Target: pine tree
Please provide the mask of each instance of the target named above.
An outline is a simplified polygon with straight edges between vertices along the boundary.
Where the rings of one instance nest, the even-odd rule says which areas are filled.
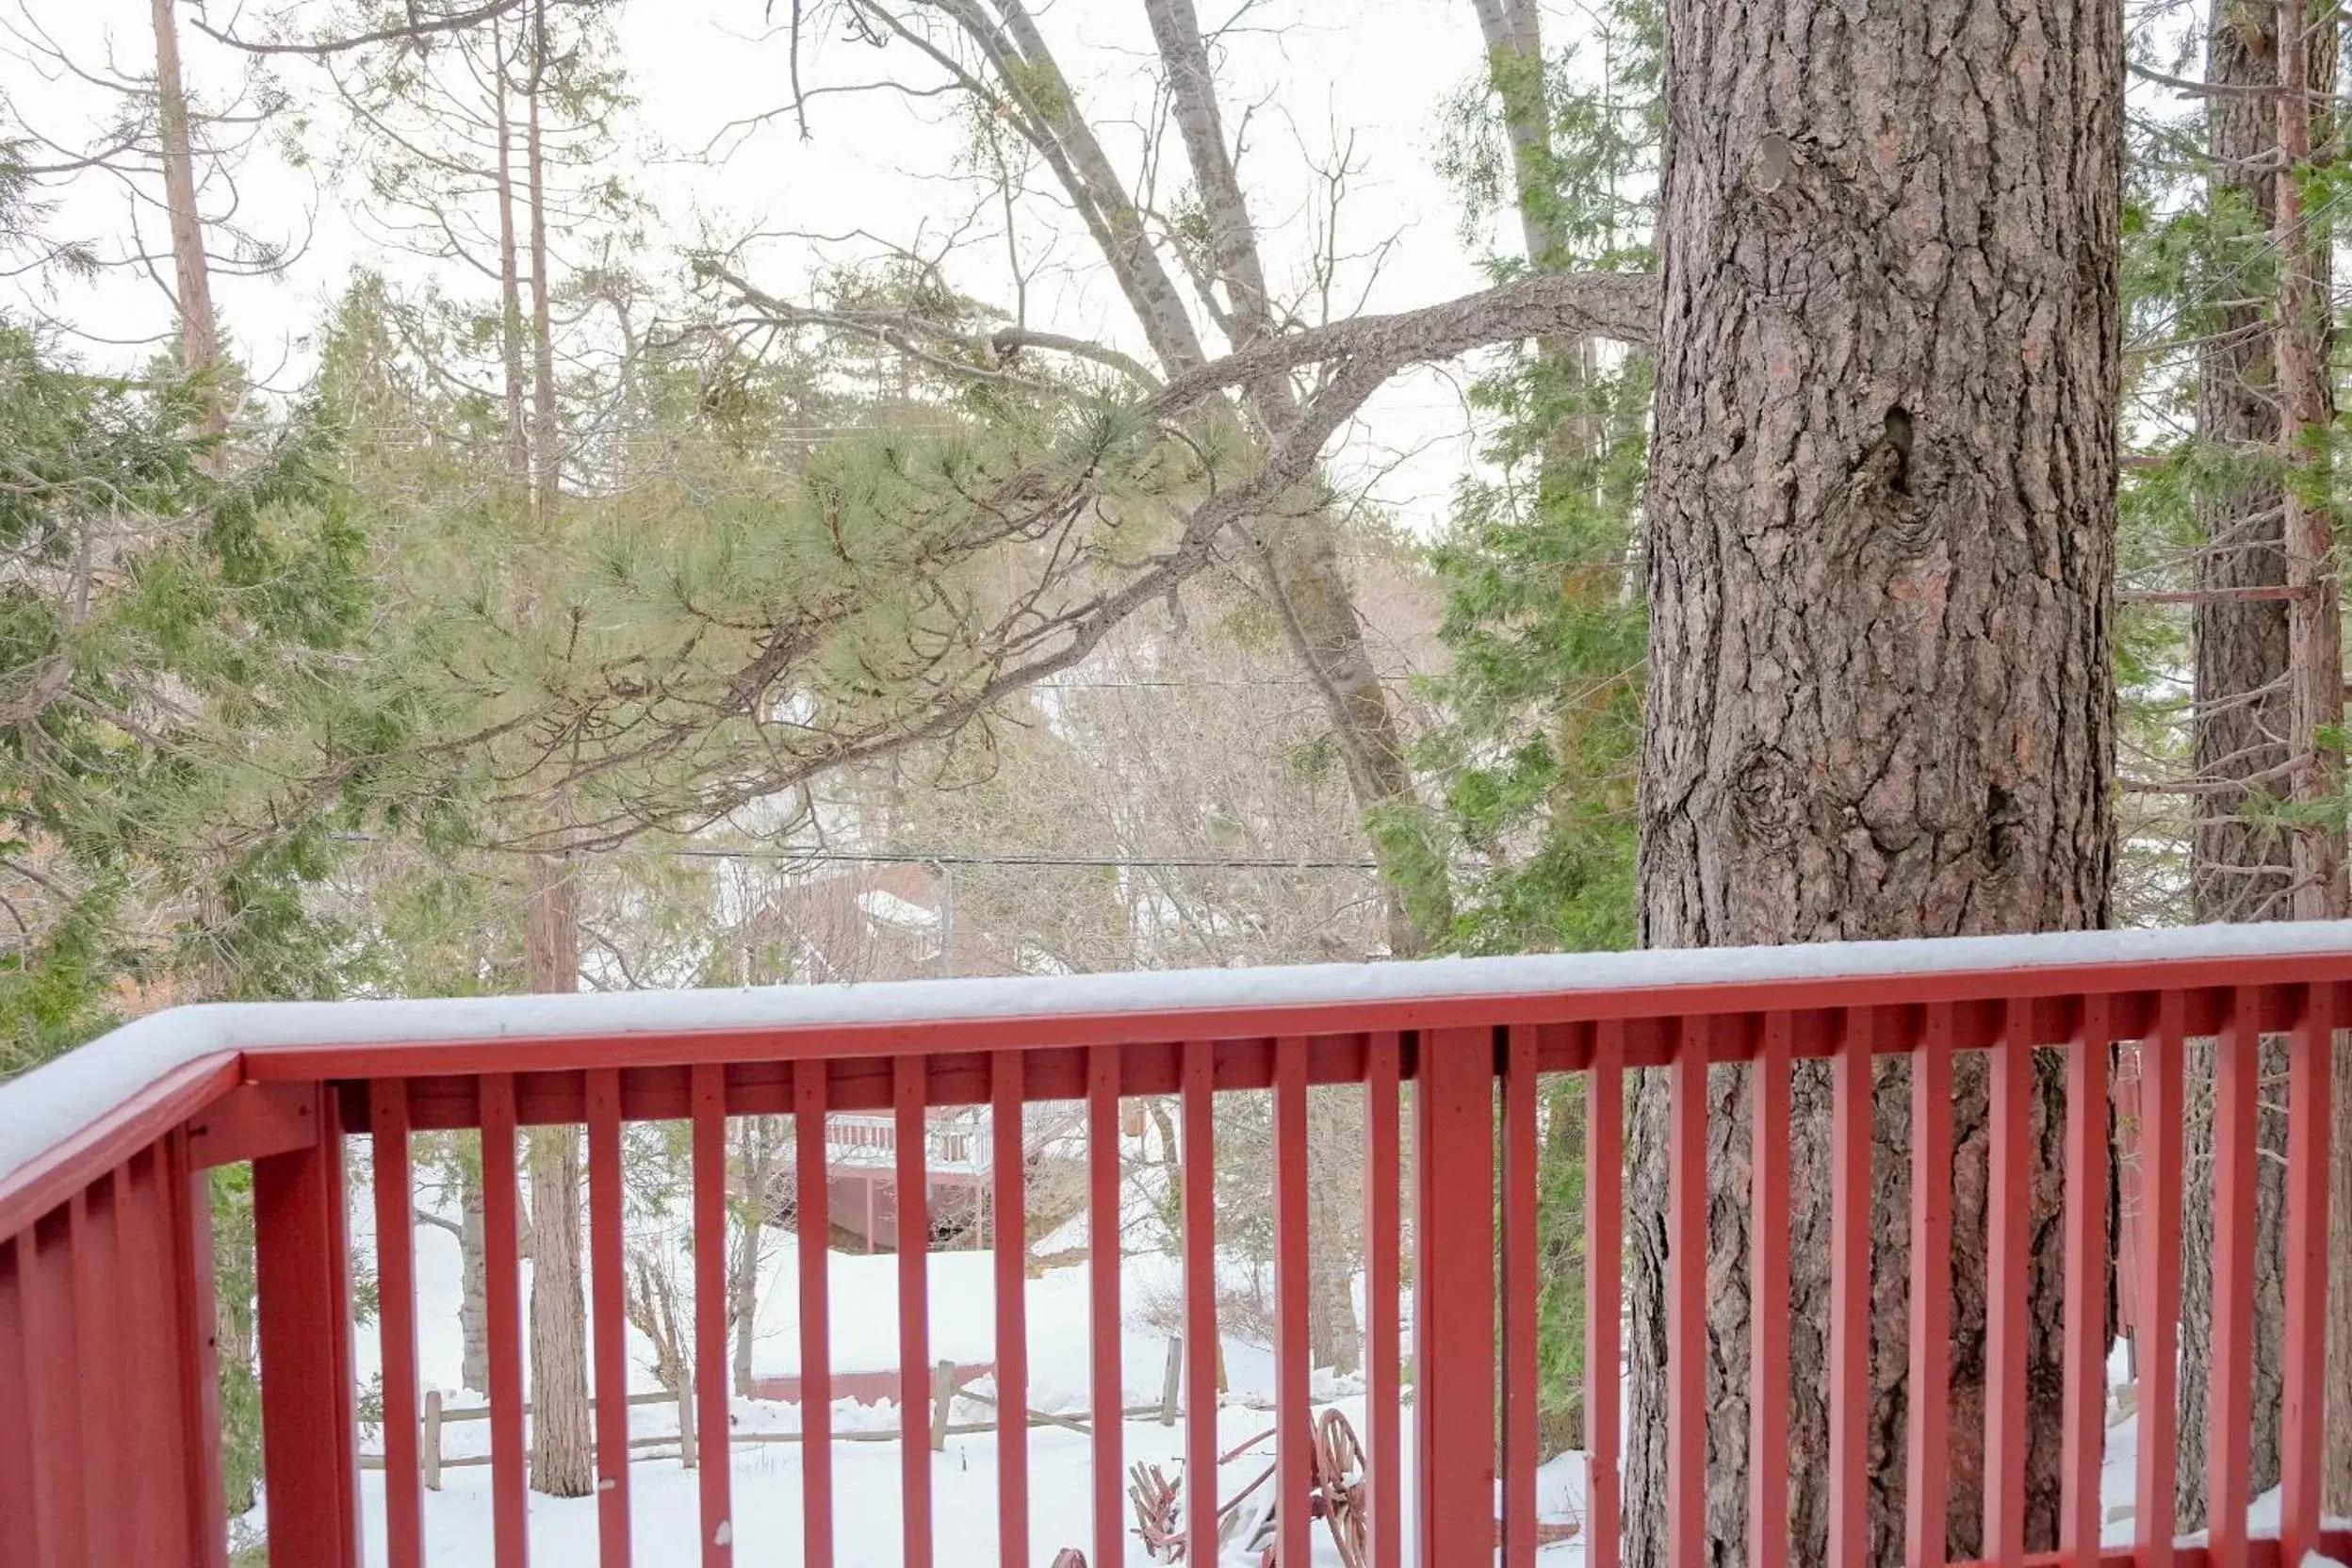
[[[1962,0],[1932,0],[1837,20],[1792,2],[1736,9],[1668,0],[1659,236],[1661,318],[1647,505],[1650,655],[1642,780],[1641,928],[1645,946],[1732,945],[2098,927],[2111,912],[2115,704],[2111,661],[2118,405],[2124,58],[2120,9],[2093,0],[2035,0],[1994,16]],[[1904,1553],[1902,1466],[1873,1464],[1866,1515],[1834,1523],[1827,1506],[1827,1274],[1829,1085],[1808,1064],[1793,1088],[1792,1309],[1789,1552],[1804,1560],[1899,1561]],[[1629,1126],[1627,1562],[1658,1563],[1665,1549],[1668,1091],[1661,1073],[1644,1075]],[[1722,1380],[1707,1423],[1717,1452],[1736,1455],[1747,1440],[1746,1171],[1719,1161],[1710,1169],[1708,1353]],[[1870,1206],[1872,1391],[1859,1443],[1903,1430],[1907,1158],[1899,1140],[1877,1158]],[[2056,1225],[2030,1298],[2025,1547],[2054,1544],[2059,1488]],[[1974,1061],[1955,1070],[1954,1277],[1980,1268],[1984,1072]],[[1984,1462],[1966,1421],[1953,1422],[1949,1448],[1951,1552],[1975,1557]],[[1950,1367],[1957,1404],[1983,1386],[1982,1304],[1956,1300]],[[2037,1087],[2034,1192],[2056,1195],[2063,1086],[2048,1071]],[[1745,1496],[1718,1470],[1705,1510],[1710,1551],[1744,1556]],[[1712,1135],[1745,1142],[1753,1105],[1741,1070],[1725,1070],[1710,1107]],[[1798,98],[1769,62],[1812,19]],[[1903,1105],[1905,1063],[1879,1066],[1880,1105]]]

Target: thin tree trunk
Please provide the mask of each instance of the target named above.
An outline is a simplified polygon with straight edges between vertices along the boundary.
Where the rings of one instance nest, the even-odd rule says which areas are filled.
[[[1254,553],[1273,609],[1294,654],[1315,680],[1344,758],[1356,805],[1366,816],[1386,894],[1387,947],[1391,957],[1418,957],[1444,938],[1451,918],[1444,865],[1417,791],[1403,738],[1364,638],[1362,621],[1339,554],[1335,521],[1319,512],[1259,523]]]
[[[2339,50],[2336,7],[2328,1],[2284,0],[2280,7],[2279,83],[2308,85],[2311,93],[2282,92],[2277,97],[2281,163],[2276,181],[2280,265],[2278,355],[2285,463],[2283,537],[2288,584],[2296,594],[2289,602],[2294,765],[2292,798],[2318,818],[2298,825],[2293,836],[2295,915],[2306,920],[2342,919],[2351,910],[2345,879],[2345,835],[2341,813],[2327,810],[2343,785],[2342,732],[2345,714],[2341,608],[2334,568],[2328,433],[2335,410],[2327,370],[2333,334],[2328,304],[2331,269],[2327,230],[2309,222],[2300,185],[2316,164],[2332,163],[2330,114],[2313,115],[2312,106],[2333,102]]]
[[[2190,889],[2198,921],[2274,921],[2293,916],[2295,864],[2291,835],[2262,817],[2291,758],[2294,720],[2288,606],[2279,601],[2212,596],[2196,603],[2193,760],[2200,783],[2240,782],[2238,791],[2197,793]],[[2262,305],[2246,302],[2220,308],[2198,356],[2197,433],[2217,458],[2197,509],[2205,536],[2196,573],[2200,594],[2284,583],[2284,492],[2270,456],[2282,441],[2278,338]],[[2208,27],[2206,81],[2224,90],[2209,102],[2210,206],[2218,224],[2242,214],[2246,232],[2214,257],[2219,266],[2239,267],[2271,245],[2279,220],[2278,184],[2260,166],[2278,149],[2277,111],[2270,98],[2243,90],[2275,82],[2279,61],[2273,7],[2214,0]],[[2184,1531],[2205,1526],[2213,1298],[2213,1054],[2210,1042],[2195,1042],[2187,1055],[2178,1436],[2178,1521]],[[2258,1493],[2278,1482],[2282,1351],[2286,1052],[2282,1040],[2265,1037],[2258,1051],[2264,1102],[2257,1122],[2251,1479]]]
[[[2283,601],[2210,596],[2195,605],[2194,764],[2200,783],[2252,779],[2242,792],[2203,792],[2196,795],[2191,885],[2193,911],[2199,922],[2284,919],[2291,913],[2292,858],[2286,835],[2275,822],[2261,822],[2250,808],[2279,794],[2292,722],[2287,608]],[[2281,487],[2266,458],[2280,437],[2273,336],[2263,305],[2248,301],[2215,309],[2198,355],[2197,429],[2217,458],[2195,505],[2206,542],[2196,559],[2199,595],[2284,584]],[[2223,90],[2209,102],[2209,207],[2219,225],[2242,212],[2246,232],[2213,256],[2218,268],[2246,267],[2272,237],[2276,205],[2274,181],[2257,166],[2277,148],[2273,109],[2268,98],[2239,90],[2269,84],[2276,69],[2271,7],[2213,0],[2205,79]]]
[[[1552,1454],[1581,1446],[1585,1296],[1583,1225],[1583,1095],[1581,1083],[1563,1079],[1548,1099],[1547,1134],[1538,1155],[1540,1246],[1536,1264],[1541,1384],[1538,1437],[1541,1453]],[[1476,0],[1475,8],[1487,56],[1489,87],[1499,106],[1508,142],[1525,260],[1533,271],[1565,271],[1572,260],[1563,224],[1539,7],[1534,0]],[[1547,431],[1539,460],[1535,501],[1540,513],[1572,504],[1599,448],[1598,421],[1585,408],[1571,406]],[[1576,403],[1592,380],[1592,340],[1546,338],[1538,343],[1539,384],[1549,396]],[[1613,598],[1615,576],[1572,569],[1579,563],[1562,563],[1567,592]],[[1610,699],[1604,686],[1576,706],[1603,706]]]
[[[2213,1289],[2214,1051],[2211,1041],[2191,1041],[2184,1058],[2184,1084],[2190,1086],[2182,1143],[2184,1163],[2176,1455],[2178,1527],[2184,1531],[2206,1527]],[[2249,1478],[2257,1495],[2279,1480],[2283,1332],[2284,1160],[2287,1142],[2285,1094],[2288,1055],[2281,1037],[2263,1037],[2257,1051],[2262,1092],[2257,1119],[2250,1458]]]
[[[992,0],[1004,24],[992,28],[970,4],[940,5],[988,57],[1007,95],[1026,113],[1022,126],[1079,211],[1164,368],[1172,373],[1202,363],[1204,356],[1198,332],[1137,209],[1080,109],[1074,93],[1021,0]]]
[[[482,1183],[478,1172],[466,1174],[461,1191],[461,1300],[459,1316],[462,1347],[461,1381],[465,1388],[486,1396],[489,1387],[487,1331],[488,1325],[485,1265],[485,1216]]]
[[[532,72],[527,98],[527,169],[530,232],[533,401],[531,451],[533,515],[543,529],[553,519],[560,500],[560,437],[550,319],[550,262],[547,217],[542,114],[547,63],[547,0],[536,0],[532,11]],[[563,988],[573,988],[569,979]]]
[[[502,38],[502,24],[494,19],[492,28],[494,93],[498,142],[495,185],[498,202],[501,325],[500,337],[507,425],[505,452],[509,477],[519,492],[529,487],[531,453],[526,416],[524,331],[517,234],[513,212],[515,197],[512,165],[512,130],[508,102],[508,60]]]
[[[532,1417],[530,1471],[532,1489],[559,1496],[584,1496],[594,1490],[580,1188],[582,1172],[579,1130],[562,1125],[531,1131],[529,1156],[531,1200],[531,1279],[530,1307]],[[577,890],[565,861],[534,856],[528,862],[531,887],[527,913],[527,970],[534,992],[570,991],[577,984]]]
[[[530,1166],[533,1233],[531,1304],[531,1485],[535,1490],[557,1496],[584,1496],[594,1491],[584,1303],[580,1250],[581,1167],[578,1129],[560,1127],[536,1129],[531,1136]]]
[[[2281,253],[2279,376],[2288,475],[2284,490],[2283,539],[2287,584],[2297,592],[2289,604],[2289,663],[2292,688],[2293,799],[2312,813],[2293,836],[2294,911],[2299,920],[2344,919],[2352,909],[2346,880],[2346,837],[2339,801],[2344,783],[2345,690],[2331,493],[2333,390],[2328,371],[2334,332],[2329,307],[2332,249],[2328,227],[2305,208],[2302,183],[2313,170],[2337,163],[2334,98],[2339,68],[2341,8],[2333,0],[2283,0],[2280,9],[2279,85],[2309,90],[2277,96],[2281,162],[2276,184]],[[2333,1241],[2328,1256],[2328,1364],[2334,1396],[2325,1415],[2323,1499],[2337,1511],[2352,1511],[2352,1225],[2343,1211],[2352,1200],[2352,1084],[2338,1070],[2331,1110]]]
[[[1362,1366],[1363,1341],[1354,1307],[1352,1282],[1362,1250],[1360,1218],[1364,1176],[1364,1124],[1361,1096],[1318,1089],[1309,1095],[1309,1320],[1312,1362],[1346,1378]]]
[[[1546,1086],[1544,1138],[1538,1153],[1539,1223],[1537,1271],[1539,1331],[1539,1452],[1545,1456],[1584,1447],[1583,1382],[1585,1304],[1585,1246],[1583,1217],[1586,1180],[1585,1137],[1588,1112],[1585,1084],[1581,1078],[1562,1074]]]
[[[156,65],[156,113],[184,371],[190,375],[218,374],[220,352],[218,320],[209,287],[209,266],[197,198],[191,131],[172,0],[150,0]],[[256,1411],[251,1391],[256,1376],[253,1306],[245,1288],[252,1277],[250,1232],[234,1239],[215,1232],[215,1276],[237,1287],[217,1291],[218,1365],[223,1413],[231,1421]],[[203,938],[195,978],[199,999],[222,1000],[235,996],[237,983],[225,956],[224,936],[230,916],[217,880],[206,877],[197,895],[197,919]],[[218,436],[227,428],[226,402],[217,383],[207,392],[193,433],[202,438]],[[232,1513],[247,1512],[255,1502],[250,1478],[227,1478],[238,1494],[226,1498]],[[200,457],[200,466],[218,473],[224,454],[213,450]],[[236,1258],[226,1255],[231,1247],[242,1250]],[[250,1206],[249,1193],[236,1200]]]
[[[581,1169],[579,1130],[567,1126],[538,1131],[532,1139],[533,1267],[531,1299],[533,1425],[531,1469],[533,1487],[557,1495],[586,1495],[595,1485],[586,1360],[586,1309],[579,1190]],[[549,59],[545,0],[534,0],[531,22],[531,72],[526,89],[527,192],[530,227],[533,391],[530,457],[531,514],[545,538],[558,502],[556,405],[549,316],[549,272],[541,119]],[[579,971],[579,890],[571,864],[566,858],[534,854],[527,858],[526,971],[533,992],[569,992],[577,988]]]
[[[1524,252],[1529,266],[1540,270],[1562,270],[1567,265],[1567,247],[1560,225],[1539,12],[1535,0],[1475,0],[1474,6],[1487,54],[1489,86],[1500,105],[1511,162]]]
[[[223,1496],[231,1517],[242,1515],[253,1508],[262,1469],[256,1334],[256,1257],[250,1192],[221,1168],[198,1190],[212,1205],[217,1386],[220,1404]]]
[[[1660,236],[1662,311],[1649,497],[1651,651],[1642,801],[1642,935],[1654,948],[2095,927],[2106,921],[2115,848],[2108,788],[2115,735],[2110,650],[2119,342],[2122,48],[2119,8],[2102,0],[2025,0],[1998,11],[1963,0],[1842,7],[1780,0],[1737,8],[1667,0]],[[1748,1432],[1747,1100],[1742,1072],[1723,1070],[1710,1087],[1710,1559],[1743,1562]],[[1666,1092],[1659,1074],[1644,1074],[1633,1118],[1626,1261],[1632,1317],[1626,1562],[1663,1563]],[[1810,1070],[1793,1093],[1791,1561],[1822,1561],[1826,1543],[1827,1089]],[[1870,1514],[1874,1560],[1893,1562],[1902,1549],[1909,1135],[1903,1063],[1879,1072],[1872,1239]],[[1984,1062],[1973,1057],[1955,1075],[1954,1222],[1952,1328],[1950,1545],[1962,1558],[1978,1549],[1984,1396]],[[2053,1542],[2058,1500],[2060,1082],[2047,1062],[2036,1099],[2037,1223],[2029,1370],[2028,1544]],[[1805,40],[1802,71],[1781,67],[1789,39]]]
[[[158,125],[184,366],[190,375],[212,371],[220,356],[217,318],[209,287],[208,261],[197,202],[189,117],[184,85],[173,0],[150,0],[156,57]],[[204,437],[217,434],[226,428],[226,405],[217,386],[208,398],[196,433]]]
[[[738,1248],[730,1265],[730,1317],[733,1329],[732,1371],[735,1391],[740,1397],[752,1396],[757,1333],[759,1272],[764,1231],[769,1218],[770,1192],[778,1143],[773,1124],[761,1118],[742,1118],[740,1161],[743,1178],[743,1193],[738,1212]]]

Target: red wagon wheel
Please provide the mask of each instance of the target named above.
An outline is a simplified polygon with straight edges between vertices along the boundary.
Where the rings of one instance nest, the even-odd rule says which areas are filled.
[[[1365,1456],[1355,1429],[1340,1410],[1326,1409],[1316,1425],[1315,1450],[1315,1483],[1325,1521],[1346,1568],[1364,1568],[1368,1556],[1368,1522],[1363,1502],[1367,1466]]]

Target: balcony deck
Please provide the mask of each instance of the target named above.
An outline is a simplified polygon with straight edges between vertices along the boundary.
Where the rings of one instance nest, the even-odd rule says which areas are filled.
[[[1912,1168],[1950,1168],[1952,1068],[1982,1052],[1996,1087],[1989,1155],[1996,1194],[2033,1174],[2021,1096],[2035,1050],[2065,1054],[2064,1489],[2056,1541],[2027,1539],[2023,1207],[1995,1200],[1984,1421],[1986,1554],[1998,1562],[2299,1563],[2315,1551],[2352,1560],[2352,1537],[2321,1517],[2329,1135],[2333,1032],[2352,1020],[2352,925],[2276,925],[1905,943],[633,995],[191,1007],[146,1018],[0,1090],[0,1565],[224,1563],[208,1170],[251,1161],[270,1561],[302,1568],[420,1567],[437,1512],[423,1479],[413,1137],[460,1128],[482,1136],[491,1315],[483,1563],[521,1565],[529,1544],[516,1154],[524,1128],[584,1127],[591,1363],[599,1386],[628,1387],[621,1130],[649,1119],[690,1124],[693,1251],[725,1251],[730,1117],[790,1117],[803,1169],[827,1162],[836,1118],[918,1217],[941,1177],[986,1181],[993,1213],[1025,1213],[1024,1112],[1045,1101],[1079,1108],[1089,1225],[1118,1229],[1121,1099],[1168,1096],[1183,1146],[1181,1243],[1167,1262],[1186,1339],[1217,1334],[1213,1112],[1218,1094],[1270,1094],[1274,1315],[1266,1383],[1280,1560],[1330,1560],[1315,1492],[1362,1521],[1363,1565],[1562,1562],[1541,1494],[1533,1402],[1495,1391],[1535,1387],[1536,1158],[1546,1081],[1572,1074],[1585,1085],[1588,1449],[1574,1556],[1599,1568],[1625,1555],[1620,1367],[1627,1075],[1656,1070],[1671,1086],[1666,1297],[1664,1561],[1697,1565],[1707,1552],[1707,1256],[1710,1070],[1739,1064],[1756,1115],[1752,1475],[1741,1476],[1750,1560],[1810,1557],[1788,1533],[1789,1321],[1771,1309],[1797,1264],[1826,1266],[1838,1310],[1829,1325],[1828,1561],[1867,1560],[1868,1234],[1875,1061],[1909,1056]],[[1087,1408],[1031,1427],[1030,1282],[1012,1248],[985,1264],[995,1327],[996,1416],[955,1441],[987,1445],[995,1507],[949,1517],[931,1442],[894,1443],[893,1556],[908,1564],[1038,1564],[1065,1546],[1101,1565],[1146,1560],[1129,1502],[1121,1269],[1086,1273]],[[858,1514],[833,1431],[827,1200],[797,1212],[798,1488],[782,1514],[730,1417],[724,1292],[693,1299],[697,1428],[692,1534],[661,1547],[631,1516],[650,1462],[633,1463],[628,1402],[598,1401],[592,1535],[600,1563],[849,1562]],[[1308,1095],[1336,1088],[1363,1096],[1364,1462],[1329,1476],[1308,1342]],[[2173,1445],[2186,1046],[2213,1039],[2217,1125],[2210,1539],[2175,1544]],[[2263,1535],[2251,1535],[2251,1351],[2258,1042],[2287,1040],[2282,1462]],[[1951,1280],[1928,1269],[1908,1284],[1912,1399],[1898,1464],[1910,1479],[1904,1560],[1942,1563]],[[1787,1233],[1789,1073],[1821,1059],[1840,1108],[1827,1165],[1837,1215],[1822,1259],[1795,1258]],[[2119,1529],[2105,1517],[2107,1304],[2122,1269],[2138,1334],[2132,1510]],[[379,1281],[383,1470],[363,1511],[351,1275],[355,1203]],[[913,1250],[892,1277],[901,1410],[933,1409],[934,1266]],[[1214,1360],[1183,1364],[1168,1457],[1213,1474],[1222,1440]],[[2129,1236],[2112,1222],[2112,1063],[2131,1050],[2139,1117]],[[1949,1241],[1951,1183],[1912,1181],[1914,1240]],[[939,1148],[939,1108],[986,1107],[988,1149]],[[1213,1492],[1179,1503],[1178,1531],[1213,1531]],[[1086,1522],[1079,1540],[1037,1536],[1032,1512]],[[364,1138],[371,1179],[353,1189],[346,1152]]]

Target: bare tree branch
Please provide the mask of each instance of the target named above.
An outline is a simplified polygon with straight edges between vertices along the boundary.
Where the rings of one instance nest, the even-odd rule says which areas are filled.
[[[268,42],[238,38],[231,29],[217,29],[201,17],[191,18],[191,25],[216,41],[248,54],[259,56],[294,55],[319,58],[381,43],[401,41],[420,43],[431,36],[463,31],[522,8],[529,0],[485,0],[484,4],[466,11],[429,19],[418,17],[411,7],[411,20],[402,25],[335,39],[300,42],[286,41]]]
[[[1529,275],[1444,303],[1406,312],[1358,317],[1266,340],[1173,378],[1153,403],[1155,411],[1186,406],[1212,391],[1300,366],[1363,355],[1388,362],[1395,368],[1451,358],[1481,347],[1560,334],[1587,334],[1642,347],[1655,341],[1657,302],[1655,280],[1647,274],[1597,272]]]

